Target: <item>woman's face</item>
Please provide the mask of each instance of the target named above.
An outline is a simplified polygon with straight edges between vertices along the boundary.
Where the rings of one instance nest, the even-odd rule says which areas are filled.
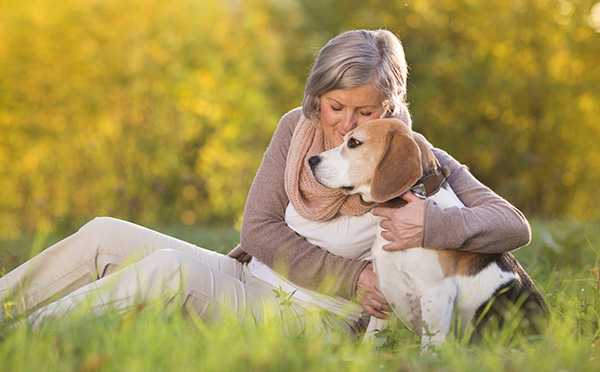
[[[384,110],[379,93],[370,83],[356,88],[329,91],[320,97],[321,115],[321,121],[325,137],[336,147],[343,143],[343,138],[347,132],[359,125],[368,121],[380,118],[384,115]]]

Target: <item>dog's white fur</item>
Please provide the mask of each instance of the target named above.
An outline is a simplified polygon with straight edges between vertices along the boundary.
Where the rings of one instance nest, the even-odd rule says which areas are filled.
[[[463,252],[451,250],[439,250],[416,248],[387,253],[382,248],[387,242],[381,235],[381,226],[372,250],[375,271],[378,277],[380,289],[390,304],[394,314],[400,318],[406,326],[421,337],[423,352],[432,345],[443,343],[453,326],[463,329],[471,323],[479,307],[489,300],[498,289],[518,276],[518,272],[504,271],[495,263],[490,264],[474,275],[469,275],[466,269],[448,270],[449,265],[456,265],[457,260],[468,260],[469,256],[459,257]],[[373,183],[380,168],[379,163],[387,150],[386,137],[391,129],[398,130],[396,125],[383,125],[378,122],[387,120],[378,120],[376,124],[366,123],[347,134],[343,144],[312,159],[311,166],[315,180],[328,187],[345,189],[349,194],[360,194],[366,202],[382,202],[373,198]],[[464,207],[447,183],[430,198],[442,208]],[[373,338],[376,331],[384,328],[386,321],[372,316],[364,338]],[[421,138],[409,130],[400,128],[417,143]],[[427,144],[419,144],[421,152],[428,148]]]

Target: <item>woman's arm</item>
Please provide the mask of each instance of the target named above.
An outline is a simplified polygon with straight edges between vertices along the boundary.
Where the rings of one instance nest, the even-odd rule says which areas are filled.
[[[428,248],[445,249],[457,249],[482,253],[500,253],[510,251],[529,244],[531,237],[531,232],[529,224],[525,217],[519,210],[476,179],[469,171],[467,167],[459,163],[447,153],[439,149],[432,149],[441,164],[448,166],[452,172],[448,180],[451,187],[466,207],[452,207],[443,210],[429,199],[426,204],[423,232],[423,246]]]
[[[289,202],[284,187],[284,175],[287,155],[294,129],[301,115],[300,109],[295,109],[286,114],[279,123],[249,192],[244,213],[241,231],[241,248],[270,267],[286,276],[293,282],[305,288],[349,299],[354,297],[359,275],[369,262],[348,259],[334,255],[312,244],[289,228],[285,221],[285,211]]]

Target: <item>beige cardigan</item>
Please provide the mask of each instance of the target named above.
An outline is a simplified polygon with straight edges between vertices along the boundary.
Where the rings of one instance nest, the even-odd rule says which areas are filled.
[[[301,109],[297,108],[287,113],[281,120],[274,134],[249,192],[243,217],[240,246],[229,254],[234,257],[254,256],[301,287],[353,300],[359,274],[369,262],[343,258],[311,244],[288,227],[285,221],[285,211],[288,204],[288,199],[284,189],[284,171],[289,147],[294,129],[301,115]],[[475,179],[466,166],[460,164],[444,151],[434,148],[434,153],[441,163],[449,167],[453,174],[447,180],[466,208],[455,207],[443,210],[429,200],[426,205],[422,247],[440,249],[456,249],[485,253],[497,253],[509,251],[528,244],[531,238],[530,227],[524,215],[512,205]]]

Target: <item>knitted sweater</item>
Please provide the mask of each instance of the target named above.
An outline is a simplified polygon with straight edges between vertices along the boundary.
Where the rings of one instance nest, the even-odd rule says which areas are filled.
[[[284,172],[292,135],[301,115],[301,109],[297,108],[287,113],[281,120],[274,134],[249,192],[242,221],[240,246],[229,254],[235,257],[245,252],[257,258],[301,287],[353,300],[359,274],[369,262],[343,258],[311,244],[288,227],[285,221],[285,211],[289,201],[284,188]],[[484,253],[497,253],[506,252],[528,244],[531,238],[530,227],[524,215],[516,208],[481,183],[471,174],[466,166],[462,165],[441,149],[432,149],[441,164],[448,166],[452,172],[448,182],[465,207],[454,207],[443,210],[429,199],[426,204],[422,246],[437,249],[456,249]]]

